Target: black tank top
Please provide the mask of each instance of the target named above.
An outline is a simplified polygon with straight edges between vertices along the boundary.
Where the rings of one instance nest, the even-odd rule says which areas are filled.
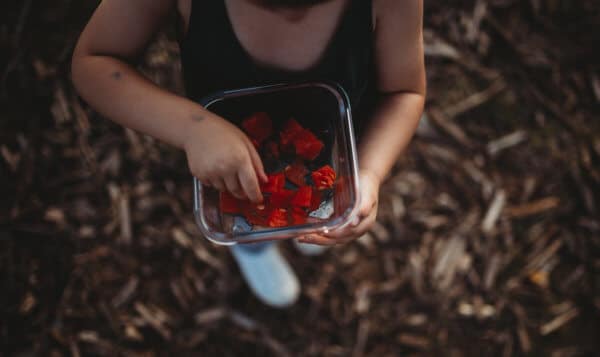
[[[224,0],[192,0],[192,7],[187,34],[181,43],[181,53],[184,82],[187,94],[190,99],[197,101],[206,96],[217,91],[262,85],[312,80],[321,81],[333,81],[341,85],[347,92],[352,106],[354,126],[359,138],[366,118],[371,112],[376,94],[373,53],[372,8],[372,0],[351,0],[332,39],[319,62],[308,71],[282,71],[266,68],[256,65],[243,48],[233,30]]]

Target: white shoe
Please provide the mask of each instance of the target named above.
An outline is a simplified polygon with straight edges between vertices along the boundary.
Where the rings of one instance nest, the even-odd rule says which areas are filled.
[[[322,245],[312,244],[299,242],[295,239],[294,238],[293,243],[294,245],[298,251],[307,256],[317,256],[323,254],[327,249],[327,247]]]
[[[290,306],[295,303],[299,296],[300,290],[300,285],[297,277],[286,260],[281,254],[275,244],[272,243],[257,249],[240,245],[235,245],[230,248],[233,255],[248,285],[259,300],[270,306],[278,308],[284,308]]]

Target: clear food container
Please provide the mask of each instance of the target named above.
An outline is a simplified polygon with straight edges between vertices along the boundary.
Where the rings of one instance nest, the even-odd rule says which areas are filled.
[[[329,164],[338,174],[331,190],[327,191],[318,209],[310,213],[308,220],[305,224],[276,228],[251,226],[243,217],[222,213],[219,204],[219,192],[211,187],[204,186],[194,177],[194,213],[196,222],[203,235],[212,242],[223,245],[229,245],[292,238],[311,233],[326,233],[343,227],[351,222],[358,213],[359,188],[357,155],[349,101],[347,95],[341,86],[333,83],[312,82],[295,84],[283,84],[232,90],[216,93],[203,99],[200,103],[208,110],[240,126],[243,119],[257,112],[267,112],[276,126],[293,117],[301,126],[310,130],[325,144],[318,157],[309,164],[313,168]],[[282,170],[286,163],[269,161],[263,160],[267,173]]]

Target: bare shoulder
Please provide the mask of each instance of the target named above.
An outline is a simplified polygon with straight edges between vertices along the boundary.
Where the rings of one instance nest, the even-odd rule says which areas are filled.
[[[154,0],[150,1],[144,0],[103,0],[96,9],[81,35],[74,55],[84,54],[109,55],[130,60],[136,59],[146,46],[174,8],[177,0]]]
[[[423,0],[373,0],[373,16],[376,24],[389,22],[391,21],[396,22],[401,21],[406,23],[413,24],[417,21],[421,22],[423,4]]]
[[[425,76],[423,46],[423,0],[373,0],[375,53],[377,68],[379,89],[384,92],[391,92],[406,91],[420,93],[425,93]]]
[[[187,19],[189,16],[191,12],[192,2],[192,0],[175,0],[178,12],[182,18]]]

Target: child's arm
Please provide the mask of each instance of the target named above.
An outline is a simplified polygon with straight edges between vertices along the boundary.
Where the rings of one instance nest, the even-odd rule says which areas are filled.
[[[375,36],[376,40],[376,57],[378,73],[378,88],[381,93],[380,102],[369,126],[359,150],[361,169],[373,173],[381,181],[389,172],[401,153],[407,146],[415,131],[424,107],[426,85],[422,34],[423,4],[422,0],[399,1],[395,0],[379,0],[381,13],[376,14]]]
[[[250,141],[238,128],[192,101],[161,89],[139,73],[132,65],[143,51],[169,13],[174,9],[177,0],[104,0],[100,4],[78,41],[72,61],[72,77],[74,85],[82,97],[99,112],[118,123],[156,138],[186,151],[191,172],[203,182],[220,190],[227,190],[239,198],[247,197],[254,201],[262,200],[258,182],[266,179],[260,158]]]
[[[364,234],[374,222],[376,217],[379,186],[409,142],[415,131],[424,106],[426,86],[422,32],[423,0],[374,0],[376,5],[375,46],[378,75],[378,88],[381,93],[380,100],[359,148],[360,180],[360,206],[359,219],[351,226],[324,236],[312,235],[299,240],[305,242],[327,245],[345,242]]]

